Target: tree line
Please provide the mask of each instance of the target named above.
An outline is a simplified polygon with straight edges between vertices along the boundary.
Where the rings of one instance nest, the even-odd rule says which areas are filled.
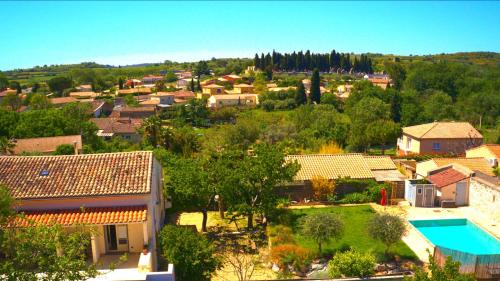
[[[313,69],[317,69],[322,72],[341,71],[351,72],[351,70],[356,72],[373,73],[372,60],[365,54],[361,54],[359,57],[348,53],[341,53],[333,50],[329,53],[313,53],[308,50],[305,53],[301,51],[290,53],[281,53],[274,51],[265,55],[262,52],[260,56],[256,53],[253,61],[256,68],[262,70],[270,69],[280,71],[312,71]]]

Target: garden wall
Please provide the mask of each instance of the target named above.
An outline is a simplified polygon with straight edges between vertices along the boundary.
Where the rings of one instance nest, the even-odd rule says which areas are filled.
[[[497,185],[489,183],[476,177],[472,177],[470,181],[469,200],[469,205],[480,212],[489,217],[494,221],[500,221],[500,187]]]

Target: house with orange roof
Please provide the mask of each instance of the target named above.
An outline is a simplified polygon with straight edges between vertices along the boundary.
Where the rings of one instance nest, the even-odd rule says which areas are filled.
[[[496,168],[494,167],[498,167],[498,163],[500,158],[500,144],[485,144],[478,147],[472,148],[467,150],[466,153],[466,157],[469,158],[481,157],[487,159],[491,167]]]
[[[105,139],[108,140],[112,139],[114,137],[119,137],[123,139],[134,143],[138,143],[141,141],[142,137],[139,130],[143,123],[142,119],[138,118],[132,118],[124,117],[126,118],[114,117],[109,117],[105,118],[91,118],[90,121],[94,123],[98,128],[96,135]]]
[[[451,154],[464,155],[467,150],[481,145],[483,141],[483,137],[469,122],[432,122],[434,123],[423,124],[414,126],[404,127],[402,131],[402,136],[398,139],[397,146],[399,155],[430,154]]]
[[[207,85],[202,85],[202,94],[207,95],[211,95],[209,96],[215,95],[219,95],[224,94],[224,86],[219,85],[215,84],[211,84]]]
[[[162,167],[151,151],[138,151],[102,154],[92,154],[53,156],[0,156],[0,184],[6,186],[16,201],[15,210],[25,215],[15,222],[18,227],[26,227],[28,223],[41,224],[59,224],[73,232],[75,224],[93,229],[87,253],[89,261],[98,263],[102,260],[117,260],[123,252],[128,254],[128,264],[134,264],[138,267],[129,269],[128,274],[140,276],[140,270],[144,272],[157,271],[157,234],[164,222],[164,211],[167,206],[162,190]],[[132,280],[147,280],[144,273],[143,277]]]

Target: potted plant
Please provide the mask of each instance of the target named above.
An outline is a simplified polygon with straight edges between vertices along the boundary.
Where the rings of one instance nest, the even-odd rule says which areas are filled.
[[[148,244],[144,244],[142,252],[145,256],[146,255],[148,254]]]

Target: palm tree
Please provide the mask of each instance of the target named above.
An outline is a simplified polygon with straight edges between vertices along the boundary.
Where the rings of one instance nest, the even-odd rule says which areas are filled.
[[[161,140],[161,136],[160,132],[162,127],[161,126],[161,119],[155,115],[144,120],[142,127],[144,133],[144,137],[146,137],[153,146],[156,147],[158,146]]]
[[[13,139],[9,139],[6,137],[0,137],[0,154],[5,155],[9,154],[13,154],[14,152],[13,150],[15,146],[15,140]]]

